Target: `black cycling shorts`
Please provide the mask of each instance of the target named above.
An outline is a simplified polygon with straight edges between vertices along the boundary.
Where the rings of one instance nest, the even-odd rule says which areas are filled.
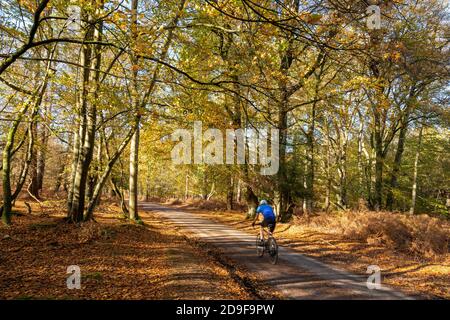
[[[265,219],[261,222],[261,226],[265,227],[269,227],[270,232],[272,232],[273,233],[275,229],[276,223],[276,221],[274,220],[269,220]]]

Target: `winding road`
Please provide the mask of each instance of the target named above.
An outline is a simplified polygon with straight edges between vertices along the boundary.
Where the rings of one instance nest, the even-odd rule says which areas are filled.
[[[183,231],[190,233],[200,241],[209,243],[218,247],[231,259],[244,266],[250,271],[255,273],[268,285],[278,291],[287,299],[365,299],[379,299],[386,300],[413,299],[401,293],[382,285],[380,289],[369,290],[366,284],[367,276],[356,275],[325,264],[302,254],[292,249],[279,247],[279,260],[277,265],[272,265],[266,257],[260,258],[256,256],[255,243],[255,235],[250,234],[237,230],[230,226],[201,217],[193,213],[171,208],[154,203],[140,202],[140,209],[144,211],[151,211],[168,220]]]

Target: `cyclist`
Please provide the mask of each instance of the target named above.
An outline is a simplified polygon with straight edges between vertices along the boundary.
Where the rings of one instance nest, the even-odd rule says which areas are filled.
[[[256,214],[251,226],[255,226],[255,224],[258,219],[260,213],[262,214],[263,218],[263,220],[260,225],[260,236],[262,240],[263,238],[263,229],[264,227],[268,227],[270,224],[270,229],[269,229],[272,234],[275,229],[276,223],[276,217],[273,209],[268,203],[266,200],[261,200],[259,205],[257,209],[256,210]]]

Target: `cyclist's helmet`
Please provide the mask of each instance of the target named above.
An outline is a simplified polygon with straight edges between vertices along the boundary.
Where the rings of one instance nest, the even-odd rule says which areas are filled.
[[[269,203],[265,200],[261,200],[260,203],[260,205],[266,205]]]

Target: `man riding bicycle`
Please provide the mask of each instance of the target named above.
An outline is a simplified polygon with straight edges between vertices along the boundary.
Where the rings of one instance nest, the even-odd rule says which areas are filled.
[[[251,226],[255,226],[256,221],[258,220],[259,214],[262,214],[263,218],[263,220],[260,225],[260,234],[262,240],[263,238],[263,228],[266,227],[271,227],[269,229],[272,234],[275,229],[276,223],[276,217],[273,208],[269,205],[268,204],[266,200],[262,200],[261,199],[260,204],[256,210],[256,214]]]

